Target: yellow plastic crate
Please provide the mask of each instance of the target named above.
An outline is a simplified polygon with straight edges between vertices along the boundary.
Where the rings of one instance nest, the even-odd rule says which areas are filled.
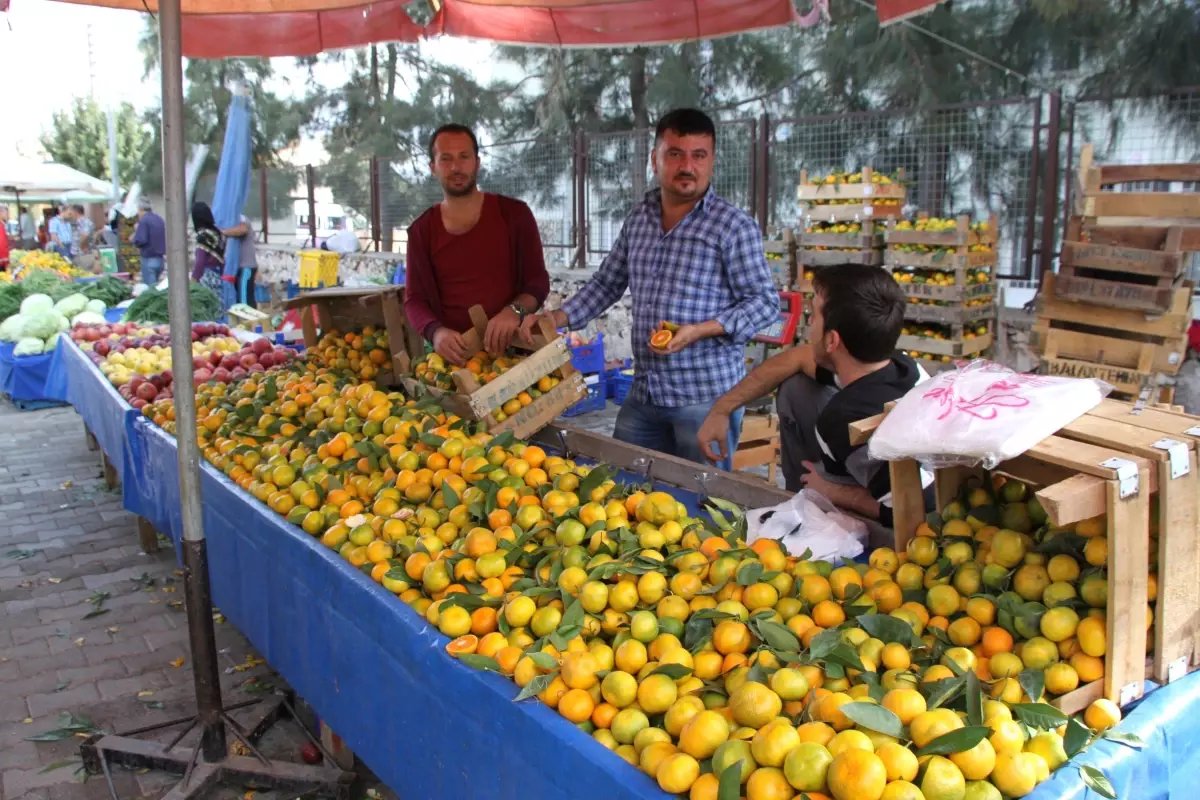
[[[315,288],[336,286],[338,282],[338,274],[340,259],[339,254],[323,250],[306,250],[300,252],[299,284],[300,288]]]

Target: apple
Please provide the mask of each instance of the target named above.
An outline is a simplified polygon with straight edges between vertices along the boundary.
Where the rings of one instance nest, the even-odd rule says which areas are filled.
[[[254,340],[250,345],[250,348],[256,356],[272,351],[272,346],[271,342],[264,338]]]
[[[266,368],[273,367],[276,363],[276,358],[273,352],[269,352],[259,355],[258,358],[259,364]]]
[[[94,345],[93,352],[103,357],[109,354],[111,350],[111,347],[107,341],[97,341]]]
[[[133,408],[139,411],[145,407],[149,403],[147,401],[139,397],[135,397],[130,403]]]
[[[214,367],[219,366],[223,359],[223,353],[215,350],[209,353],[207,357],[210,364]]]
[[[253,365],[258,363],[258,359],[253,353],[243,352],[238,362],[245,368],[248,369]]]
[[[211,374],[214,379],[223,383],[229,383],[231,379],[231,375],[229,370],[223,366],[220,366]]]
[[[148,381],[156,390],[163,388],[166,384],[166,383],[161,373],[149,376]]]
[[[173,371],[170,369],[165,369],[160,374],[164,381],[164,384],[169,387],[173,382]]]
[[[151,382],[148,381],[143,383],[136,389],[135,394],[139,398],[149,402],[154,400],[158,393],[157,387]]]
[[[213,378],[213,374],[207,369],[199,369],[193,373],[193,381],[195,386],[198,387]]]
[[[265,367],[260,363],[256,362],[249,367],[249,373],[262,373],[266,371]]]
[[[231,370],[240,364],[239,360],[236,354],[225,354],[220,361],[220,366],[227,370]]]
[[[239,366],[234,368],[231,374],[232,381],[240,381],[246,378],[249,372],[244,368]]]

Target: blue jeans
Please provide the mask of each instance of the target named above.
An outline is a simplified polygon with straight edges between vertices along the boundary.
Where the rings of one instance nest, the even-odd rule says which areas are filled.
[[[143,257],[141,261],[141,281],[150,286],[155,286],[161,278],[164,264],[164,257]]]
[[[712,406],[712,402],[676,407],[664,407],[627,398],[621,407],[613,435],[615,439],[703,464],[709,463],[701,450],[697,435],[700,427]],[[731,415],[729,432],[724,449],[726,457],[716,464],[719,468],[728,471],[732,471],[732,455],[739,438],[744,410],[740,408]]]

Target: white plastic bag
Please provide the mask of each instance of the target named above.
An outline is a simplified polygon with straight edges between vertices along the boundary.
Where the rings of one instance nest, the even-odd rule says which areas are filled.
[[[1113,388],[1100,380],[1020,374],[998,364],[980,359],[942,373],[910,390],[889,413],[870,439],[869,452],[872,459],[889,461],[915,459],[933,468],[957,465],[992,467],[1019,455],[1095,407]]]
[[[853,559],[864,551],[868,537],[868,530],[864,522],[837,509],[830,500],[812,489],[804,489],[787,501],[775,507],[755,510],[747,513],[747,544],[765,538],[781,541],[791,555],[800,555],[806,550],[811,551],[810,559],[831,561]]]

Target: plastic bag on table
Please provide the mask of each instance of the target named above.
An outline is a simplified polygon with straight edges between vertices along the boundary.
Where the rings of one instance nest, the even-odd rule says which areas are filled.
[[[870,458],[887,461],[915,459],[930,467],[981,465],[988,469],[1019,455],[1098,405],[1113,387],[1103,381],[1017,373],[995,362],[979,359],[941,373],[911,389],[888,414],[869,441]]]
[[[850,560],[861,554],[865,549],[868,538],[868,529],[864,522],[839,510],[826,497],[811,489],[804,489],[787,501],[775,507],[759,509],[747,513],[747,544],[765,538],[780,541],[791,554],[798,555],[809,549],[813,560]]]

